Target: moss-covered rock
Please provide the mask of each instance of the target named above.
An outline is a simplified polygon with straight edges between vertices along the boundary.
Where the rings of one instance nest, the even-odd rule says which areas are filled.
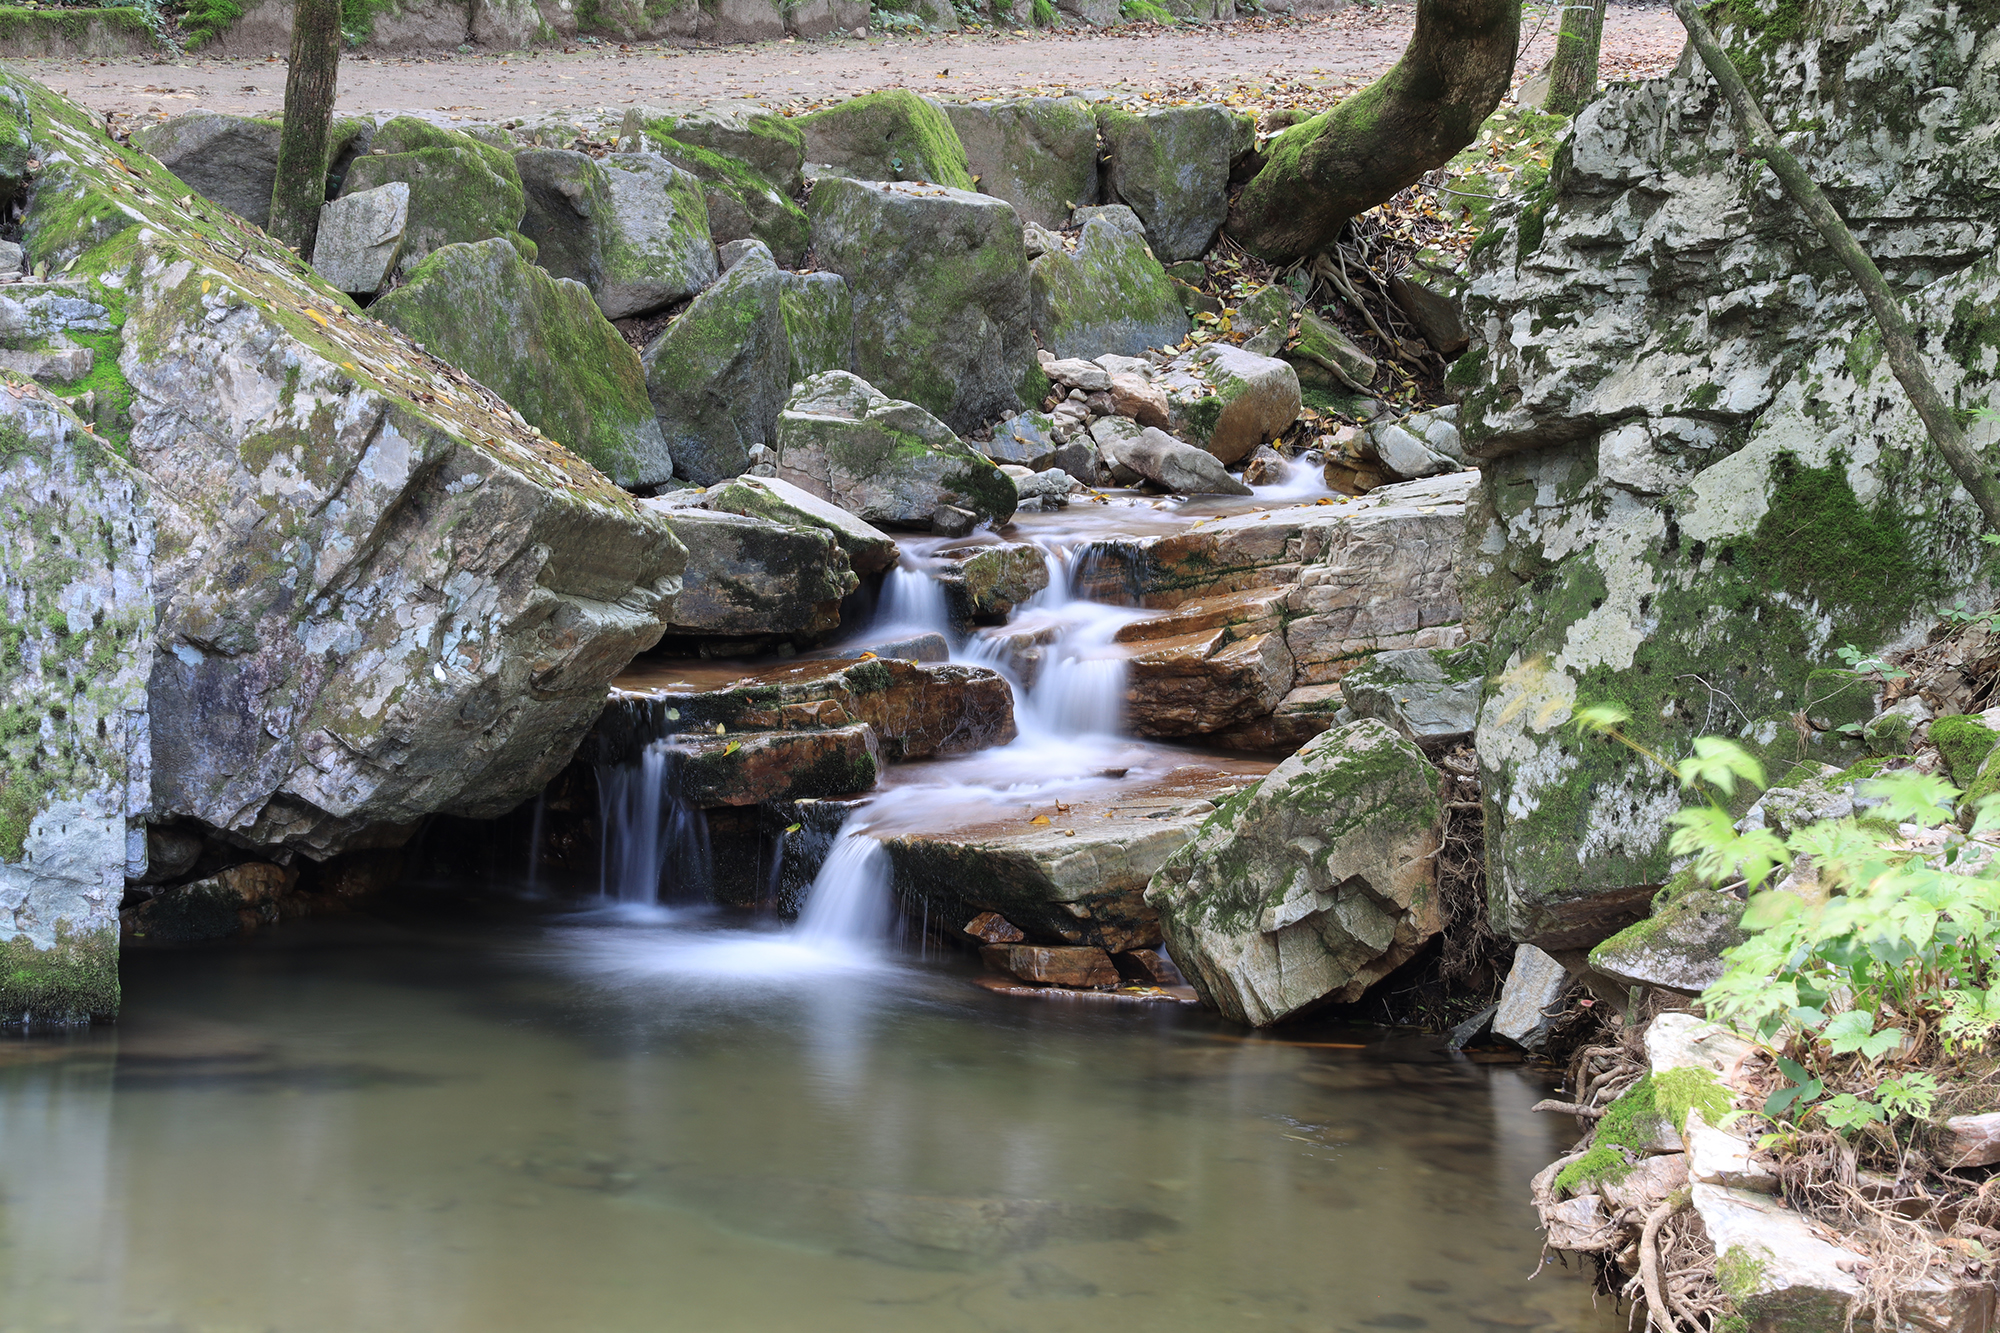
[[[1171,107],[1136,114],[1108,104],[1097,107],[1098,126],[1111,155],[1105,181],[1109,197],[1130,206],[1144,223],[1155,254],[1165,263],[1195,258],[1207,251],[1226,217],[1231,163],[1251,146],[1255,136],[1250,119],[1220,106]]]
[[[1415,953],[1443,924],[1432,868],[1441,813],[1438,775],[1416,747],[1379,722],[1366,719],[1324,732],[1248,790],[1220,804],[1189,844],[1169,858],[1147,888],[1147,902],[1160,912],[1168,950],[1206,1002],[1236,1021],[1263,1027],[1327,1002],[1352,1000]]]
[[[1697,994],[1722,976],[1724,968],[1722,953],[1747,938],[1740,925],[1744,902],[1730,894],[1707,888],[1690,888],[1656,903],[1651,915],[1596,945],[1589,954],[1590,968],[1624,985],[1657,987],[1689,995]]]
[[[1094,216],[1084,226],[1074,252],[1056,246],[1031,262],[1033,321],[1043,347],[1059,358],[1093,358],[1106,353],[1133,357],[1150,348],[1174,347],[1185,338],[1191,325],[1168,277],[1135,228],[1122,227],[1106,217]]]
[[[854,303],[856,372],[891,395],[915,402],[956,430],[968,430],[1020,410],[1043,386],[1030,327],[1028,268],[1020,221],[1009,204],[964,190],[906,184],[879,184],[832,178],[817,183],[811,202],[817,258],[822,266],[845,277]]]
[[[1011,203],[1025,222],[1056,229],[1069,225],[1071,210],[1099,203],[1098,137],[1095,117],[1089,103],[1078,97],[1040,98],[946,104],[943,109],[964,148],[966,164],[980,191]]]
[[[411,198],[399,273],[409,274],[433,251],[445,245],[477,242],[496,237],[509,239],[532,261],[535,247],[518,232],[525,212],[525,193],[512,157],[506,150],[412,117],[396,117],[375,132],[367,153],[354,159],[343,180],[341,193],[352,193],[400,180],[410,184]]]
[[[717,244],[748,237],[764,241],[780,264],[790,268],[803,262],[811,241],[810,222],[795,200],[803,194],[804,140],[794,122],[749,104],[729,104],[683,113],[637,107],[628,110],[618,140],[623,149],[654,151],[702,181],[710,232]]]
[[[1358,717],[1376,717],[1431,753],[1470,737],[1475,724],[1484,677],[1486,653],[1482,644],[1456,649],[1404,649],[1377,653],[1341,679],[1345,701]]]
[[[1378,371],[1376,361],[1329,321],[1315,311],[1307,310],[1300,315],[1297,338],[1278,355],[1292,365],[1302,387],[1328,390],[1366,392]]]
[[[1479,730],[1493,920],[1516,937],[1568,949],[1596,943],[1670,877],[1667,836],[1684,794],[1649,759],[1566,726],[1577,706],[1616,701],[1630,714],[1629,735],[1655,753],[1683,755],[1695,735],[1729,735],[1778,767],[1817,757],[1845,763],[1859,748],[1838,726],[1872,717],[1871,693],[1821,675],[1844,645],[1875,653],[1929,622],[1940,601],[1983,598],[1990,576],[1975,511],[1942,465],[1889,369],[1857,289],[1809,227],[1773,224],[1766,168],[1736,152],[1731,111],[1698,65],[1665,81],[1612,89],[1581,116],[1541,189],[1497,220],[1472,257],[1466,309],[1479,344],[1453,365],[1465,445],[1482,473],[1461,571],[1469,613],[1492,632],[1492,675]],[[2000,93],[1976,55],[2000,35],[2000,12],[1901,0],[1857,14],[1847,30],[1810,25],[1767,42],[1733,10],[1720,29],[1754,88],[1786,88],[1780,120],[1819,180],[1838,181],[1844,213],[1869,219],[1866,245],[1913,307],[1928,310],[1926,361],[1960,411],[2000,404],[2000,338],[1990,313],[2000,296],[1999,223],[1985,202],[2000,185],[2000,165],[1964,138],[1935,136],[1924,109],[1949,96],[1968,126],[2000,116]],[[1875,60],[1885,49],[1935,52],[1923,69]]]
[[[776,435],[779,477],[874,524],[905,528],[928,528],[941,504],[969,511],[998,526],[1014,513],[1018,497],[1011,479],[918,405],[894,400],[852,374],[836,371],[812,377],[796,389],[779,419]]]
[[[700,182],[657,153],[619,152],[598,160],[570,150],[536,149],[515,155],[527,205],[520,230],[536,245],[536,261],[552,275],[582,282],[591,291],[607,318],[616,319],[651,313],[697,293],[714,280],[718,266]]]
[[[845,510],[777,477],[741,476],[708,489],[699,503],[702,508],[757,517],[795,526],[819,527],[831,533],[836,543],[847,553],[852,567],[859,575],[877,574],[896,563],[900,552],[895,540]]]
[[[509,241],[498,239],[437,249],[401,286],[375,302],[370,314],[397,328],[500,394],[530,424],[628,489],[660,485],[673,474],[673,462],[650,403],[639,358],[606,319],[582,284],[555,278],[524,260]]]
[[[851,370],[854,362],[854,311],[852,295],[840,274],[823,272],[795,273],[785,273],[780,291],[780,309],[786,332],[789,358],[788,387],[827,370]]]
[[[804,135],[807,161],[859,180],[925,182],[971,192],[975,187],[964,147],[950,121],[937,106],[907,89],[891,89],[860,96],[794,120]]]
[[[1965,715],[1948,715],[1933,719],[1928,735],[1947,765],[1952,782],[1962,789],[1968,788],[1977,780],[1981,767],[2000,741],[2000,737],[1979,718]]]
[[[786,277],[761,246],[737,262],[648,346],[642,359],[647,390],[678,474],[702,487],[745,472],[751,445],[771,443],[790,387],[791,350],[781,302]]]

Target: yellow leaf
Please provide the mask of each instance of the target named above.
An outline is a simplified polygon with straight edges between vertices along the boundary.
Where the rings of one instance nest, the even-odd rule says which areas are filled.
[[[307,309],[304,313],[310,318],[319,324],[323,327],[330,327],[330,322],[315,310]]]
[[[876,659],[877,654],[871,651],[867,651],[860,654],[859,660],[871,660]]]
[[[1050,817],[1044,815],[1039,815],[1028,821],[1034,825],[1047,825],[1051,823]]]
[[[732,741],[724,748],[723,755],[726,757],[735,753],[741,748],[741,741]]]
[[[715,734],[720,735],[725,734],[726,729],[724,723],[717,723],[714,729]]]
[[[793,823],[784,830],[787,834],[798,832],[802,827],[802,823]]]

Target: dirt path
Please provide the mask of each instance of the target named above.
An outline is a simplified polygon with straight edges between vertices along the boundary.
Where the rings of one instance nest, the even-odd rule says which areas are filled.
[[[1311,105],[1370,81],[1393,64],[1408,39],[1412,10],[1408,5],[1390,5],[1314,19],[1254,19],[1197,31],[1135,26],[1100,31],[957,34],[764,44],[702,50],[659,46],[581,48],[573,52],[448,55],[430,58],[349,58],[341,63],[339,107],[349,112],[415,112],[440,120],[489,120],[619,108],[630,103],[705,102],[740,98],[803,109],[873,90],[900,86],[955,100],[1035,91],[1105,93],[1153,101],[1214,100],[1236,94],[1246,106]],[[197,109],[274,115],[281,106],[286,64],[281,59],[186,59],[180,63],[54,58],[11,61],[15,68],[105,114],[158,117]],[[1608,12],[1604,45],[1606,77],[1658,73],[1675,59],[1682,33],[1666,8],[1616,4]],[[1552,52],[1555,19],[1529,17],[1521,71],[1537,69]]]

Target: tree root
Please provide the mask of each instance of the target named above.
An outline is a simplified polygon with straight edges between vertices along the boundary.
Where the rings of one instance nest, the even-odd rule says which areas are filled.
[[[1646,1298],[1649,1327],[1658,1327],[1662,1333],[1678,1333],[1677,1323],[1666,1285],[1662,1280],[1659,1238],[1661,1229],[1672,1216],[1688,1206],[1690,1196],[1684,1192],[1677,1192],[1648,1216],[1639,1243],[1640,1277]]]

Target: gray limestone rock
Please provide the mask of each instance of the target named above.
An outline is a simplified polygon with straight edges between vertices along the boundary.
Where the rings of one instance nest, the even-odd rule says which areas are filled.
[[[1284,434],[1297,418],[1304,402],[1295,370],[1284,361],[1225,343],[1212,343],[1178,357],[1156,380],[1166,392],[1174,432],[1213,454],[1224,464],[1238,462],[1261,445]]]
[[[132,131],[132,145],[152,155],[200,196],[261,227],[268,222],[276,170],[280,124],[275,120],[202,111],[179,116]]]
[[[1102,456],[1115,467],[1121,465],[1140,477],[1168,491],[1181,494],[1209,494],[1252,495],[1251,488],[1229,475],[1213,455],[1176,439],[1153,427],[1141,428],[1136,438],[1115,437],[1112,442],[1098,441]]]
[[[1560,961],[1532,945],[1522,944],[1518,949],[1503,988],[1500,1006],[1493,1023],[1493,1034],[1531,1051],[1541,1050],[1554,1016],[1550,1011],[1568,987],[1570,973]]]
[[[776,434],[779,477],[874,524],[906,528],[928,528],[941,505],[958,508],[997,525],[1010,518],[1018,501],[1013,483],[991,462],[962,442],[941,422],[917,405],[892,399],[855,375],[836,370],[812,377],[797,388],[779,418]]]
[[[356,296],[373,297],[393,275],[401,252],[409,211],[409,185],[397,181],[328,202],[321,210],[313,258],[314,269],[332,286]]]
[[[554,276],[574,279],[589,287],[607,318],[616,319],[651,313],[702,290],[717,277],[717,259],[700,182],[658,153],[621,151],[596,160],[581,152],[534,148],[514,157],[525,192],[526,210],[520,230],[537,245],[537,261]]]
[[[1054,247],[1031,263],[1033,322],[1044,347],[1059,357],[1094,357],[1106,353],[1132,357],[1149,348],[1172,347],[1187,337],[1189,319],[1163,269],[1137,232],[1104,215],[1115,210],[1101,209],[1084,224],[1075,252]]]
[[[1481,644],[1459,649],[1403,649],[1376,653],[1341,680],[1345,701],[1357,716],[1378,718],[1433,754],[1470,737],[1475,726],[1484,679],[1485,648]]]
[[[432,251],[449,244],[472,243],[498,237],[516,241],[532,260],[534,247],[519,234],[526,198],[511,154],[459,132],[406,116],[394,118],[373,134],[368,152],[354,159],[341,186],[342,195],[357,194],[398,180],[407,183],[410,193],[404,245],[398,264],[398,274],[409,275]]]
[[[1010,202],[1025,222],[1059,230],[1069,224],[1071,209],[1095,205],[1098,201],[1098,145],[1096,120],[1089,103],[1078,97],[1040,98],[945,104],[943,109],[963,146],[969,171],[977,179],[979,191]]]
[[[895,564],[900,552],[894,539],[845,510],[782,479],[745,476],[708,488],[699,506],[716,511],[749,515],[795,526],[816,527],[828,531],[847,554],[852,568],[859,575],[875,574]]]
[[[1237,1022],[1263,1027],[1327,1002],[1351,1001],[1421,948],[1442,926],[1432,867],[1441,815],[1438,774],[1415,747],[1379,722],[1364,720],[1323,732],[1242,796],[1224,803],[1150,881],[1145,900],[1159,911],[1169,953],[1206,1002]]]
[[[854,302],[844,279],[837,272],[783,273],[779,304],[787,336],[789,365],[786,381],[787,389],[828,370],[850,370],[855,360]]]
[[[640,501],[641,506],[662,514],[688,552],[682,590],[664,631],[670,636],[753,645],[785,641],[805,647],[839,626],[839,601],[860,584],[833,532],[821,527],[780,523],[761,517],[680,506],[670,498]]]
[[[1031,410],[1009,418],[993,428],[991,441],[971,442],[973,447],[997,463],[1022,465],[1033,469],[1057,449],[1053,434],[1053,419],[1043,412]]]
[[[706,290],[647,348],[642,359],[647,389],[678,475],[702,486],[741,474],[748,467],[750,446],[773,443],[778,416],[790,387],[790,348],[780,302],[785,278],[766,251],[745,257]]]
[[[903,183],[867,183],[829,177],[816,184],[812,198],[815,252],[822,266],[845,277],[854,303],[856,372],[888,393],[915,402],[955,429],[968,430],[1023,408],[1023,387],[1041,382],[1030,325],[1028,269],[1020,222],[1010,204],[968,191]]]
[[[1144,225],[1156,257],[1167,263],[1199,257],[1208,250],[1227,215],[1229,172],[1250,122],[1236,113],[1215,105],[1167,108],[1136,114],[1110,104],[1097,108],[1098,125],[1111,154],[1105,182],[1112,198],[1131,207]]]
[[[1694,887],[1657,904],[1649,917],[1599,943],[1589,954],[1590,968],[1624,985],[1651,986],[1694,996],[1720,978],[1725,968],[1720,954],[1747,938],[1739,924],[1745,904],[1731,894]]]
[[[500,394],[533,429],[564,445],[624,487],[659,486],[673,474],[674,463],[653,410],[639,357],[608,322],[582,284],[553,277],[525,261],[508,241],[499,239],[438,249],[399,287],[376,301],[369,314],[397,328]]]
[[[810,243],[810,224],[795,199],[803,194],[804,139],[794,122],[750,103],[722,103],[682,110],[648,107],[630,107],[620,127],[620,149],[654,151],[702,181],[711,236],[720,243],[749,238],[764,241],[780,264],[790,267],[803,263]]]

